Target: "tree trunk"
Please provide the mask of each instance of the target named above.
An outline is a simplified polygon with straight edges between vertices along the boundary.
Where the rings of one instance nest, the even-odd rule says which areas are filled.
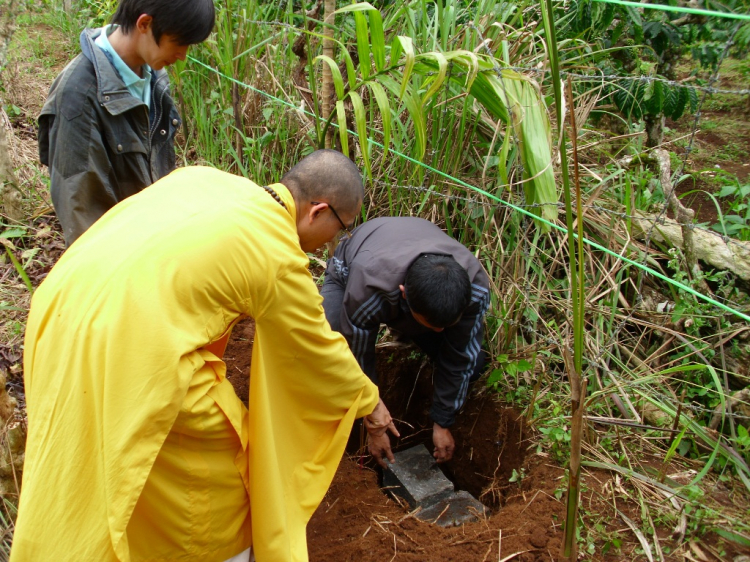
[[[0,115],[0,209],[13,220],[22,219],[21,198],[9,153],[5,125],[6,121],[4,111]],[[6,64],[8,47],[15,28],[16,17],[20,8],[20,3],[16,0],[0,0],[0,94],[4,91],[3,84],[3,70]],[[4,99],[0,96],[0,108],[4,103]]]
[[[335,20],[334,13],[336,6],[335,0],[325,0],[324,9],[324,21],[326,25],[323,32],[324,37],[323,42],[323,54],[334,60],[333,24]],[[332,111],[333,85],[332,73],[328,64],[322,64],[322,117],[324,121],[328,119]],[[325,148],[331,148],[333,136],[333,128],[329,127],[326,134],[325,143]]]
[[[703,278],[698,260],[693,232],[693,222],[695,214],[695,210],[684,207],[675,193],[675,189],[671,182],[671,165],[669,153],[663,149],[656,149],[653,154],[658,163],[661,186],[669,205],[677,222],[681,225],[683,241],[683,251],[690,274],[693,279],[698,281],[700,288],[707,294],[711,294],[709,287]]]
[[[651,240],[657,242],[665,242],[688,253],[692,253],[694,257],[709,264],[715,268],[729,271],[746,281],[750,281],[750,242],[732,240],[728,243],[724,241],[722,236],[716,233],[695,228],[691,233],[691,250],[685,250],[686,245],[684,241],[684,227],[677,221],[655,215],[647,215],[636,211],[633,221],[633,235],[640,240],[644,240],[648,232],[651,232]],[[654,221],[658,221],[657,225],[654,229]]]
[[[647,135],[647,148],[655,148],[661,145],[663,141],[665,119],[664,115],[660,113],[658,116],[650,115],[648,114],[644,115],[644,122]]]
[[[23,216],[22,207],[22,197],[19,191],[8,149],[4,119],[0,118],[0,210],[12,220],[21,220]]]

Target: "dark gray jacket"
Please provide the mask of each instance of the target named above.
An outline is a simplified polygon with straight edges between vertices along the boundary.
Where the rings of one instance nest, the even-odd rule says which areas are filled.
[[[55,80],[39,118],[39,152],[41,162],[49,167],[52,200],[68,246],[116,203],[142,190],[175,168],[174,136],[181,122],[169,92],[168,74],[163,70],[152,72],[150,112],[145,103],[131,95],[108,57],[94,42],[101,31],[88,29],[81,33],[80,43],[82,51]]]
[[[431,413],[432,420],[444,428],[454,424],[455,415],[465,402],[470,378],[474,372],[481,350],[484,316],[490,303],[489,280],[480,263],[470,251],[431,222],[415,217],[387,217],[367,221],[353,232],[352,237],[341,242],[328,264],[322,291],[324,298],[323,304],[332,327],[343,334],[364,372],[377,384],[375,348],[380,324],[385,324],[402,334],[412,337],[432,332],[415,320],[400,292],[399,285],[404,283],[407,269],[416,258],[425,253],[451,255],[468,273],[472,286],[471,301],[458,323],[438,333],[442,339],[434,376],[434,391]],[[341,304],[329,300],[339,300],[343,297]]]

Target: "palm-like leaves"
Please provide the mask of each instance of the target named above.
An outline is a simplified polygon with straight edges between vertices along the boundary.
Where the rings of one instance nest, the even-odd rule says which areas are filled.
[[[422,161],[427,147],[427,126],[430,108],[445,88],[449,87],[473,96],[490,117],[506,124],[506,137],[501,156],[507,155],[508,148],[507,135],[517,140],[524,171],[524,187],[527,203],[532,204],[536,214],[552,222],[557,216],[557,193],[551,161],[550,125],[545,106],[534,81],[516,72],[498,67],[500,62],[489,55],[480,55],[468,50],[438,51],[417,54],[411,38],[399,35],[386,47],[381,13],[366,1],[341,8],[337,13],[354,13],[359,64],[356,69],[346,49],[340,49],[347,68],[346,84],[334,60],[321,56],[315,58],[331,67],[337,99],[336,111],[342,150],[348,154],[348,132],[343,125],[346,121],[344,101],[348,100],[352,106],[360,149],[368,177],[372,175],[369,153],[370,138],[376,123],[382,130],[382,140],[386,155],[392,140],[394,119],[404,121],[404,115],[408,116],[410,138],[400,138],[399,145],[411,147],[411,157]],[[368,90],[376,102],[378,114],[368,109],[365,101]]]

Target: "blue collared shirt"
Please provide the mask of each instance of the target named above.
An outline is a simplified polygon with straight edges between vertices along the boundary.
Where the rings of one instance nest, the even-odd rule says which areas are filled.
[[[141,99],[150,109],[151,87],[151,78],[152,74],[150,66],[144,64],[142,67],[143,78],[139,77],[122,59],[112,46],[108,39],[108,35],[114,31],[117,26],[113,25],[108,25],[102,28],[101,32],[94,43],[105,52],[130,93],[138,99]]]

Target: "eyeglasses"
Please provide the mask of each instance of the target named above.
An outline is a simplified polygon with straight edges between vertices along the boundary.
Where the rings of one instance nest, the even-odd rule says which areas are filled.
[[[348,238],[353,237],[349,229],[342,220],[332,205],[328,203],[326,203],[328,207],[332,212],[340,224],[343,230],[346,234]],[[317,205],[322,202],[312,201],[311,202],[312,205]]]

